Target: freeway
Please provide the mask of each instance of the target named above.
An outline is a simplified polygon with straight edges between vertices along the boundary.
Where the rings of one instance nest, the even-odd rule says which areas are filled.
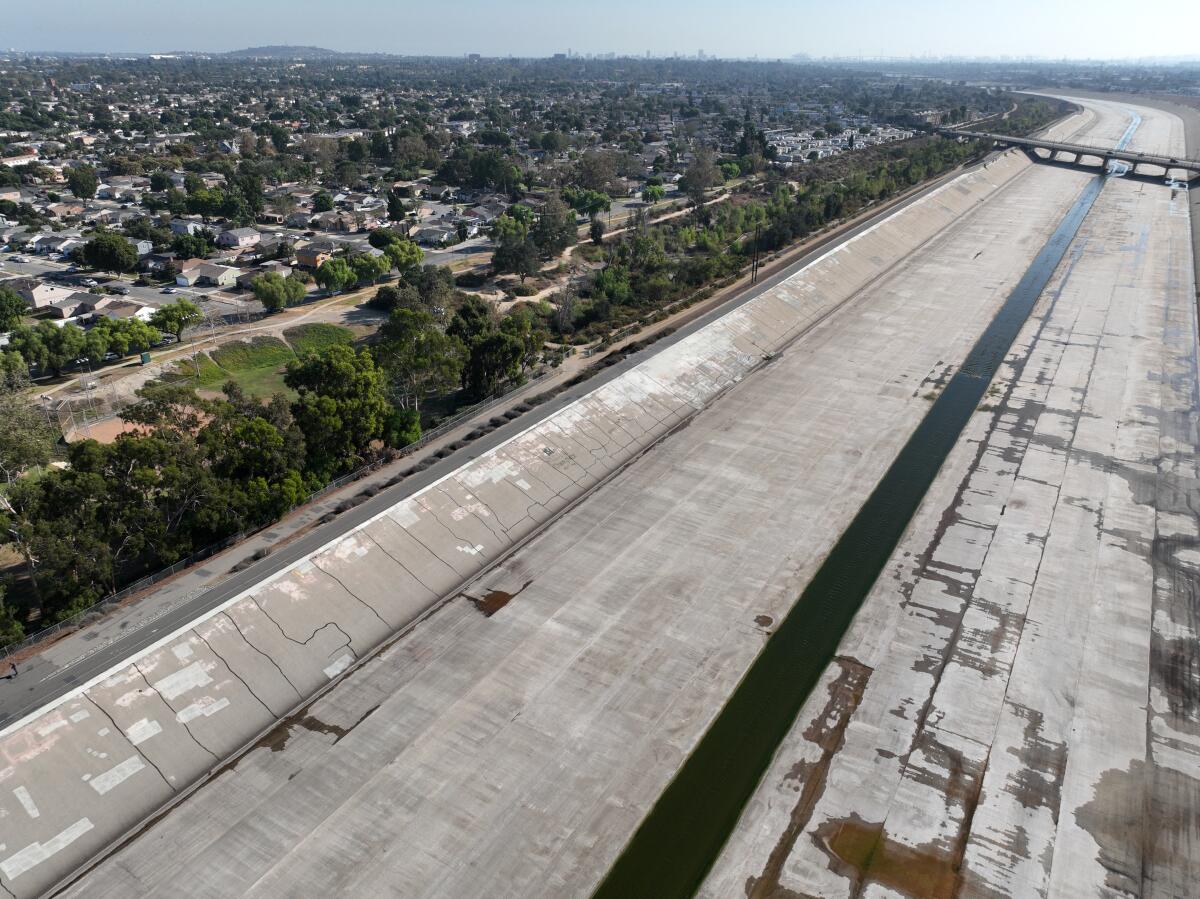
[[[888,215],[908,207],[961,173],[961,169],[937,179],[896,203],[883,207],[851,228],[814,242],[809,250],[738,295],[689,322],[669,336],[607,368],[448,457],[344,513],[335,520],[315,528],[211,588],[197,591],[192,596],[130,627],[129,631],[90,653],[85,653],[59,668],[42,662],[17,680],[0,683],[0,725],[5,733],[13,730],[24,719],[171,634],[187,627],[189,623],[321,548],[386,509],[444,477],[448,473],[557,412],[580,397],[609,382],[646,359],[690,336],[715,320],[777,286],[818,257],[873,227],[879,215]]]

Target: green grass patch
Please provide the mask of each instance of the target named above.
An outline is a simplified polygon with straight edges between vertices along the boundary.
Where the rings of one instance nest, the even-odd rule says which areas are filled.
[[[354,334],[349,328],[329,323],[309,323],[284,330],[284,336],[298,357],[321,352],[335,345],[351,345],[354,339]]]
[[[204,385],[216,383],[221,383],[228,378],[228,373],[224,371],[205,353],[199,353],[192,357],[182,359],[175,363],[175,370],[168,376],[164,375],[162,380],[181,381],[189,381]]]
[[[288,344],[274,337],[260,336],[248,341],[234,341],[218,347],[208,353],[199,354],[193,359],[180,360],[177,364],[173,380],[182,380],[201,388],[218,389],[228,381],[235,381],[247,394],[266,398],[277,392],[290,396],[296,395],[284,383],[284,367],[297,356]]]
[[[268,367],[280,367],[295,358],[295,352],[283,341],[275,337],[259,336],[247,341],[233,341],[222,345],[211,351],[210,356],[213,362],[226,372],[233,373]]]

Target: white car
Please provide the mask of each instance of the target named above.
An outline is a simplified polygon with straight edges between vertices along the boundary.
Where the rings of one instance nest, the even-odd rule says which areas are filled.
[[[98,282],[94,279],[90,278],[85,278],[80,282],[83,286],[92,287],[98,286]]]
[[[177,293],[177,288],[173,287],[166,287],[161,290],[161,293],[169,295]]]
[[[17,263],[28,263],[29,260],[25,257],[20,255],[13,255],[9,257],[9,261]]]

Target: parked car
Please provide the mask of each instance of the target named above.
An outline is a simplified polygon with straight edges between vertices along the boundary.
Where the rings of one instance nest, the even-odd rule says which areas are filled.
[[[160,292],[163,294],[169,295],[177,293],[177,288],[169,286],[163,288]]]
[[[123,296],[130,294],[130,288],[125,285],[120,285],[112,288],[113,292]]]
[[[92,287],[98,286],[99,282],[92,278],[83,278],[80,282],[83,286]]]

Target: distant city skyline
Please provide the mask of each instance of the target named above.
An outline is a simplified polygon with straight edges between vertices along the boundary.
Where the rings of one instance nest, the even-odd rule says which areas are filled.
[[[1153,0],[1133,8],[1113,0],[1096,0],[1083,6],[1063,0],[1010,0],[981,3],[917,0],[902,5],[886,0],[847,0],[838,4],[756,0],[736,5],[709,0],[660,0],[652,5],[625,0],[573,5],[547,0],[511,0],[507,3],[461,0],[452,8],[372,0],[344,0],[334,5],[314,0],[211,0],[184,13],[177,3],[160,0],[67,0],[50,22],[30,6],[7,10],[2,47],[19,51],[142,53],[182,51],[215,53],[262,45],[311,45],[340,51],[421,55],[548,56],[558,53],[672,56],[790,58],[794,56],[895,58],[954,57],[1120,60],[1127,59],[1198,58],[1188,22],[1195,18],[1193,0]]]

